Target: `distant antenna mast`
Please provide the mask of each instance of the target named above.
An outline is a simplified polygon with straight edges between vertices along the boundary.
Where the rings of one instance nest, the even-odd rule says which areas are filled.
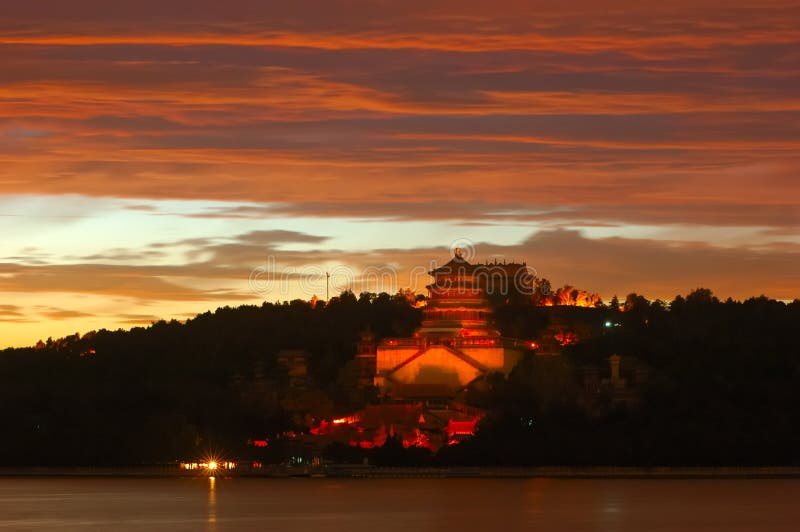
[[[329,301],[330,273],[328,272],[326,272],[326,301]]]

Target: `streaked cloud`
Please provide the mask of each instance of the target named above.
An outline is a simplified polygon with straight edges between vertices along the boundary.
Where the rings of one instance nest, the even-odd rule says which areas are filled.
[[[34,308],[34,309],[39,315],[52,320],[60,320],[91,317],[94,316],[90,313],[74,310],[58,308],[58,307],[39,306]]]
[[[24,309],[16,305],[0,304],[0,322],[10,322],[10,323],[27,321],[25,318]]]

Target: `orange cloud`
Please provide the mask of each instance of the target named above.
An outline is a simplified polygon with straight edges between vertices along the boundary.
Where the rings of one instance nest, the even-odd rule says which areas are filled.
[[[605,51],[621,51],[645,58],[661,57],[669,50],[680,48],[704,50],[714,47],[758,43],[796,43],[800,38],[800,30],[789,26],[766,29],[749,29],[742,31],[732,27],[726,33],[675,33],[667,35],[623,35],[617,34],[577,35],[557,35],[542,33],[495,33],[478,31],[474,33],[411,33],[382,31],[347,33],[305,33],[278,31],[259,34],[213,33],[69,34],[51,35],[22,34],[0,35],[0,44],[11,45],[61,46],[146,45],[174,46],[178,47],[207,45],[226,46],[308,48],[325,50],[372,49],[411,50],[428,50],[444,52],[553,51],[568,50],[573,53],[595,53]]]

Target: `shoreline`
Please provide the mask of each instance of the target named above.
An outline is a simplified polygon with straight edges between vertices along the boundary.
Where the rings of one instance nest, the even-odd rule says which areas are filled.
[[[321,468],[288,468],[281,466],[268,466],[261,470],[224,471],[216,475],[181,470],[173,465],[119,467],[0,467],[0,478],[36,478],[59,477],[111,478],[201,478],[211,476],[219,478],[330,478],[374,479],[429,478],[453,479],[460,478],[513,479],[540,478],[563,479],[800,479],[800,467],[569,467],[392,467],[334,464]]]

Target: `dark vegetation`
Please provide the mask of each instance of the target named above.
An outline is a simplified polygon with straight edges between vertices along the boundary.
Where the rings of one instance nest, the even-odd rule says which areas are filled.
[[[40,347],[0,351],[0,465],[112,465],[162,462],[198,457],[212,449],[243,457],[256,452],[247,440],[269,437],[274,443],[258,457],[276,462],[297,451],[283,434],[305,431],[315,419],[352,412],[375,398],[373,391],[356,389],[357,371],[353,359],[360,334],[368,329],[377,337],[410,335],[421,317],[406,295],[343,294],[326,305],[301,301],[217,309],[183,323],[162,322],[129,331],[99,331],[48,342]],[[586,322],[614,325],[565,348],[562,356],[529,358],[506,379],[496,374],[466,395],[470,402],[490,411],[474,438],[433,455],[419,449],[405,450],[395,439],[368,454],[373,463],[392,465],[438,464],[451,465],[800,465],[800,300],[787,304],[762,297],[741,302],[717,300],[708,290],[700,289],[667,304],[631,294],[626,301],[594,309],[580,309]],[[637,404],[617,404],[601,394],[587,405],[582,379],[585,368],[608,368],[608,356],[615,353],[648,369],[648,379]],[[496,315],[500,329],[508,336],[531,338],[547,329],[553,309],[515,301],[499,305]],[[281,349],[304,349],[311,354],[307,389],[299,393],[290,389],[286,370],[275,359]],[[343,461],[359,461],[364,455],[360,450],[333,445],[327,456]]]

